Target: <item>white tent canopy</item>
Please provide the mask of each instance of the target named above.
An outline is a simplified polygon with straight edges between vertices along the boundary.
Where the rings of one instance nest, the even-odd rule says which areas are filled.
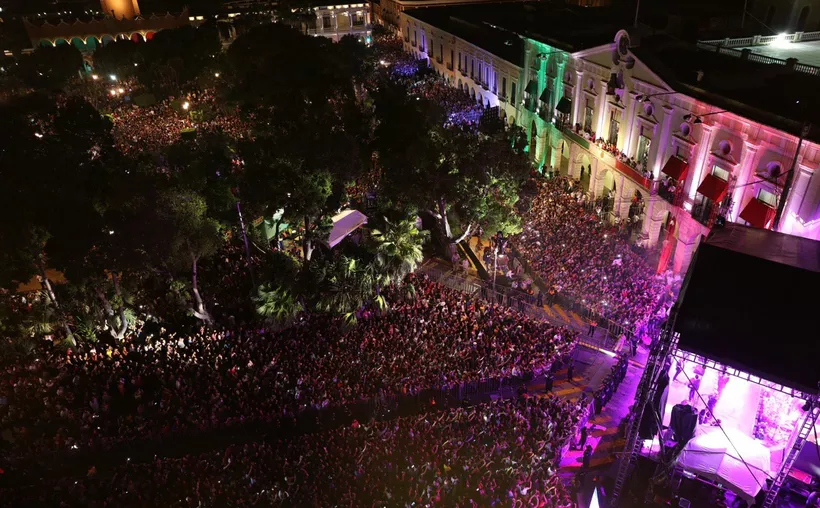
[[[770,477],[770,450],[761,443],[739,430],[732,428],[724,428],[726,435],[719,427],[703,427],[698,429],[696,435],[686,446],[678,458],[678,462],[685,470],[721,484],[737,494],[751,505],[755,496],[765,484],[766,479]]]
[[[362,225],[367,223],[367,216],[356,210],[344,210],[332,218],[333,226],[328,239],[328,245],[332,248],[339,244],[343,239]]]

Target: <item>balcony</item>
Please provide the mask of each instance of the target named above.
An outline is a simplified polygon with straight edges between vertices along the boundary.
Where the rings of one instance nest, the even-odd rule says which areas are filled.
[[[453,71],[453,67],[454,67],[452,62],[448,62],[450,63],[447,63],[446,67],[449,71]]]
[[[611,154],[607,154],[615,159],[615,166],[617,170],[643,187],[649,192],[652,188],[652,180],[646,177],[639,171],[623,161]]]
[[[584,149],[589,150],[590,146],[590,142],[580,135],[569,128],[565,128],[563,131],[566,136],[572,141],[577,144],[583,147]]]
[[[507,100],[507,99],[506,95],[502,94],[503,95],[498,95],[498,98],[499,102],[505,103]]]
[[[443,58],[439,56],[440,57],[436,57],[437,62],[440,64],[444,63],[443,62]]]
[[[693,208],[691,215],[696,221],[707,227],[712,228],[717,217],[719,207],[710,201],[707,200],[695,205]]]
[[[663,199],[672,205],[676,207],[681,207],[683,202],[684,195],[683,190],[683,186],[679,185],[676,185],[675,190],[671,191],[669,187],[662,184],[658,188],[658,195]]]
[[[480,85],[485,91],[489,91],[489,85],[486,83],[481,82]]]
[[[465,69],[459,69],[459,71],[462,76],[467,77],[467,70]]]

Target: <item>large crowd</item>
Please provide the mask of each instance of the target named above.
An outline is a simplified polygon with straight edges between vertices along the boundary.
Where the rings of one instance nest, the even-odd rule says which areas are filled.
[[[388,312],[364,315],[357,326],[347,328],[328,318],[309,316],[286,330],[274,332],[262,328],[206,329],[184,336],[162,331],[122,343],[118,348],[94,349],[88,346],[6,366],[0,372],[0,425],[3,439],[0,443],[7,457],[38,456],[61,450],[110,448],[120,443],[149,438],[168,438],[179,432],[221,429],[242,422],[273,422],[303,410],[353,402],[389,394],[413,393],[423,389],[455,385],[479,380],[521,375],[545,369],[574,345],[575,333],[532,320],[513,310],[478,300],[412,274],[406,283],[415,285],[416,298],[404,298],[405,287],[386,288],[385,295],[392,305]]]
[[[587,211],[578,195],[568,192],[568,182],[562,178],[533,180],[533,184],[537,186],[537,194],[531,201],[531,207],[524,214],[524,232],[512,238],[512,243],[547,286],[574,299],[591,310],[630,329],[647,329],[655,321],[662,318],[665,299],[670,289],[665,276],[656,274],[641,256],[632,251],[628,242],[619,235],[593,211]]]
[[[551,396],[502,400],[476,406],[422,414],[381,422],[354,423],[328,432],[305,435],[298,438],[231,446],[216,452],[121,466],[114,474],[65,479],[53,489],[31,488],[10,492],[0,502],[2,506],[126,507],[149,506],[189,507],[280,506],[508,506],[542,508],[567,508],[575,506],[555,473],[559,450],[573,432],[580,415],[571,403]]]
[[[143,151],[156,151],[180,140],[184,131],[194,130],[205,132],[220,132],[234,139],[242,139],[250,135],[250,126],[241,120],[237,111],[226,110],[218,105],[213,90],[192,91],[179,97],[170,97],[153,105],[142,107],[136,105],[129,101],[123,102],[113,109],[110,115],[113,125],[113,131],[117,145],[122,152],[128,154]],[[186,104],[187,108],[179,109]]]

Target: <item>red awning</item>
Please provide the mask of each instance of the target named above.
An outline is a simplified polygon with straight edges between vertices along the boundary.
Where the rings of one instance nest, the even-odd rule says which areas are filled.
[[[776,210],[759,199],[752,199],[741,212],[739,217],[749,223],[754,227],[764,229],[768,229],[771,225],[776,214]]]
[[[710,173],[702,182],[696,191],[714,202],[719,203],[725,195],[729,184],[725,181]]]
[[[671,156],[661,171],[677,182],[681,182],[685,181],[687,170],[688,172],[688,163],[676,156]]]

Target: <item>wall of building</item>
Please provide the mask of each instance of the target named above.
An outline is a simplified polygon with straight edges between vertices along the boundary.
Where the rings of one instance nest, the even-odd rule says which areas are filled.
[[[640,229],[637,241],[648,248],[660,248],[665,239],[672,249],[671,269],[685,270],[697,245],[721,216],[729,221],[746,223],[739,215],[755,199],[770,205],[772,212],[783,192],[783,185],[797,147],[798,137],[729,112],[714,113],[718,108],[674,91],[648,67],[636,59],[633,66],[612,63],[616,43],[569,54],[527,38],[521,62],[508,62],[475,45],[402,13],[401,27],[405,50],[425,60],[454,87],[460,87],[487,106],[499,106],[501,115],[527,130],[534,164],[580,179],[591,200],[609,195],[614,200],[610,220],[628,220],[631,206],[638,202]],[[816,217],[820,193],[820,146],[804,141],[795,168],[793,191],[789,193],[779,231],[820,240],[820,217]],[[727,193],[707,214],[708,203],[698,189],[712,172],[726,179]],[[688,170],[681,182],[673,183],[675,192],[669,193],[664,170],[673,156],[687,162]],[[601,138],[614,140],[616,148],[634,161],[615,156],[594,141]],[[564,118],[554,110],[562,96],[571,99],[570,114]],[[621,77],[622,86],[609,95],[607,84],[614,69]],[[551,90],[547,104],[540,100],[545,89]],[[646,161],[636,162],[643,147]],[[515,101],[511,96],[512,82],[516,85]],[[620,62],[634,57],[630,51]],[[507,89],[502,91],[502,79],[506,79]],[[532,93],[525,92],[530,81]]]
[[[371,15],[369,3],[361,3],[357,4],[340,4],[314,7],[316,21],[305,27],[307,34],[327,37],[337,42],[346,35],[353,35],[364,39],[367,43],[371,34]]]

